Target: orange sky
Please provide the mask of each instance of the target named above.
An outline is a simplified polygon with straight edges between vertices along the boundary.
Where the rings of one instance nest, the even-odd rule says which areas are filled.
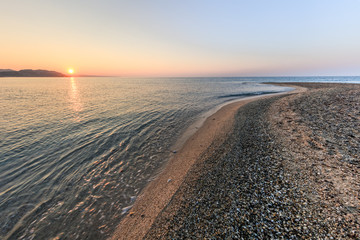
[[[55,70],[65,73],[70,66],[79,74],[134,76],[224,76],[309,75],[360,75],[360,14],[360,2],[347,0],[343,1],[308,0],[297,3],[286,1],[262,1],[255,3],[248,1],[230,1],[225,4],[219,1],[181,1],[177,2],[161,1],[75,1],[30,1],[4,0],[1,5],[0,26],[3,33],[0,39],[0,68],[10,68],[16,70],[27,68]]]

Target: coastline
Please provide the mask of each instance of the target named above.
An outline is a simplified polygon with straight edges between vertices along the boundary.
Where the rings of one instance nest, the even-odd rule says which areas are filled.
[[[210,148],[215,149],[223,143],[232,130],[235,120],[235,116],[239,108],[247,104],[260,99],[265,99],[283,95],[292,94],[306,91],[307,88],[293,85],[286,85],[296,89],[292,91],[251,97],[235,100],[215,108],[192,125],[185,132],[182,137],[178,140],[173,149],[176,153],[171,157],[158,176],[153,181],[148,184],[139,196],[128,214],[120,223],[114,233],[111,239],[143,239],[151,227],[158,216],[169,203],[183,182],[190,169],[194,167],[195,164],[199,164],[206,155],[206,151]]]
[[[271,83],[286,86],[297,87],[297,91],[284,93],[277,96],[267,96],[243,102],[226,105],[205,121],[204,125],[188,140],[181,151],[190,150],[205,140],[201,132],[213,131],[213,135],[208,135],[207,144],[198,155],[187,156],[187,166],[179,159],[170,161],[158,179],[162,185],[159,196],[151,189],[146,189],[150,198],[138,199],[143,208],[133,208],[114,234],[112,239],[176,239],[193,238],[313,238],[358,239],[360,235],[360,188],[359,184],[360,176],[359,164],[360,122],[360,84],[298,83]],[[220,124],[216,125],[217,118],[224,115],[223,111],[232,112]],[[164,201],[162,205],[153,206],[160,198]],[[152,211],[153,215],[145,216],[144,211]],[[179,178],[171,179],[171,170]],[[171,191],[166,191],[168,186],[174,187]],[[189,163],[190,156],[195,158]],[[198,142],[193,142],[198,137]]]
[[[189,238],[206,239],[212,238],[221,239],[298,239],[302,238],[311,239],[315,238],[328,239],[360,239],[360,172],[359,165],[360,155],[358,147],[360,143],[360,84],[350,84],[294,83],[298,86],[309,87],[308,91],[297,94],[289,94],[252,102],[240,108],[236,116],[234,128],[223,143],[209,150],[201,163],[194,165],[181,186],[167,206],[159,215],[144,239],[185,239]]]

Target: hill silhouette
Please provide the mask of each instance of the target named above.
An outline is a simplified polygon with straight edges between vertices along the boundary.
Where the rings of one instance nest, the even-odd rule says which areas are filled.
[[[64,77],[68,76],[59,72],[54,71],[44,70],[38,69],[40,70],[25,69],[17,71],[9,69],[0,69],[0,77]]]

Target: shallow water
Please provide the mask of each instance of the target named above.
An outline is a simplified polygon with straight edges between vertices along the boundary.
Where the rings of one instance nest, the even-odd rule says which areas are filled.
[[[201,114],[225,102],[242,97],[287,90],[286,88],[260,84],[265,81],[299,81],[298,78],[203,78],[150,78],[146,79],[98,78],[0,78],[0,105],[0,238],[23,239],[38,239],[55,237],[72,239],[83,238],[102,239],[109,236],[132,204],[143,187],[156,176],[157,172],[172,153],[171,147],[188,126]],[[360,82],[359,78],[325,78],[320,80],[338,82]],[[304,81],[316,81],[316,78],[303,78]]]

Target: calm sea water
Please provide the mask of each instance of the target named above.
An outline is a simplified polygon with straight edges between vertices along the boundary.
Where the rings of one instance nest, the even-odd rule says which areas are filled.
[[[260,82],[303,81],[360,82],[360,78],[310,78],[167,78],[153,79],[97,78],[0,78],[0,238],[20,239],[47,239],[54,238],[83,239],[87,238],[102,239],[108,237],[129,209],[144,186],[155,177],[161,167],[172,154],[171,147],[188,126],[201,114],[227,101],[246,96],[290,90],[286,88],[260,84]]]

